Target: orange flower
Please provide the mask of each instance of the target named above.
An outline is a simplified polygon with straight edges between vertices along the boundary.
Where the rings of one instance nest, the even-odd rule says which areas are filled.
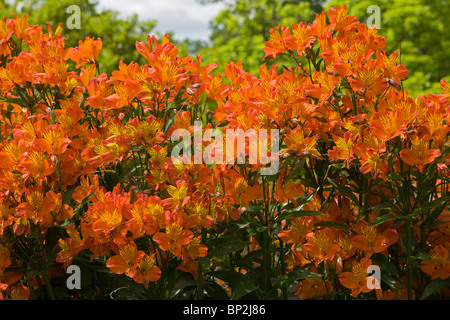
[[[368,259],[373,253],[379,253],[384,251],[390,246],[394,244],[398,239],[398,232],[394,229],[385,229],[382,233],[378,231],[376,226],[370,228],[368,223],[362,223],[356,228],[359,234],[353,237],[352,243],[356,248],[365,252]]]
[[[60,125],[50,125],[47,129],[43,134],[43,138],[37,140],[42,149],[52,154],[59,155],[65,152],[71,140],[66,137]]]
[[[21,161],[17,167],[22,172],[31,174],[33,177],[38,178],[38,177],[42,178],[46,176],[50,175],[54,172],[55,168],[51,158],[47,157],[49,156],[41,150],[37,149],[29,149],[25,154]]]
[[[396,109],[393,111],[387,111],[376,113],[372,118],[370,127],[374,135],[381,141],[385,141],[390,140],[406,132],[406,127],[404,121],[404,112],[400,109]]]
[[[354,144],[353,139],[353,134],[348,131],[344,133],[344,137],[334,137],[335,145],[332,150],[328,150],[329,159],[333,161],[340,160],[344,160],[345,167],[349,168],[349,163],[352,159],[354,154],[353,149]]]
[[[137,249],[136,245],[133,241],[119,248],[119,254],[113,256],[109,258],[106,262],[106,266],[111,269],[112,272],[119,274],[125,274],[129,275],[131,271],[135,269],[137,265],[137,260],[142,256],[146,254],[142,251]]]
[[[191,240],[188,244],[182,247],[182,259],[185,261],[194,260],[199,257],[205,257],[207,253],[208,249],[206,245],[202,244],[201,243],[201,239],[200,237],[196,237]]]
[[[321,156],[317,149],[317,137],[313,136],[314,137],[305,137],[303,131],[299,126],[293,130],[288,129],[284,139],[284,143],[286,144],[287,148],[280,151],[280,155],[282,156],[286,154],[289,155],[293,154],[300,155],[312,155],[320,158]]]
[[[87,247],[84,246],[84,240],[82,240],[79,232],[75,228],[75,226],[66,226],[66,231],[69,236],[64,239],[59,239],[59,246],[62,250],[58,252],[57,258],[56,256],[56,261],[60,263],[64,263],[65,268],[70,265],[76,255]]]
[[[441,151],[438,149],[429,149],[429,140],[426,138],[420,138],[416,136],[412,138],[411,145],[412,143],[411,149],[404,149],[400,151],[400,156],[403,161],[407,164],[411,166],[416,166],[421,173],[425,165],[433,162],[435,158],[441,156]]]
[[[325,280],[320,277],[316,277],[312,278],[308,278],[299,282],[297,286],[293,290],[295,294],[299,300],[304,300],[316,297],[320,297],[326,294],[332,290],[332,284],[327,280]]]
[[[32,219],[35,223],[39,222],[45,227],[50,227],[54,221],[50,213],[56,207],[55,197],[52,197],[53,191],[49,191],[46,195],[39,191],[31,191],[26,194],[26,201],[18,205],[16,209],[18,216],[29,219]]]
[[[95,39],[86,36],[85,41],[79,41],[78,47],[72,48],[68,48],[65,53],[65,57],[66,61],[69,58],[75,62],[76,62],[76,68],[83,66],[87,63],[91,63],[96,64],[97,62],[96,60],[102,48],[102,43],[101,39],[93,40]]]
[[[160,248],[165,251],[169,251],[176,256],[180,257],[182,252],[181,251],[182,247],[188,244],[194,236],[191,230],[183,229],[181,225],[175,222],[173,222],[166,226],[165,232],[158,232],[153,235],[153,240],[158,243]]]
[[[134,271],[130,272],[130,277],[136,282],[142,284],[147,288],[150,281],[153,282],[157,281],[161,276],[161,270],[156,264],[155,258],[155,254],[149,255],[143,254],[145,255],[140,256],[137,261],[137,265]]]
[[[372,291],[367,286],[367,280],[368,276],[367,269],[372,264],[371,260],[366,258],[362,258],[360,262],[353,261],[351,271],[340,273],[339,279],[342,285],[347,288],[352,290],[351,296],[355,297],[361,293],[361,292],[366,293]]]
[[[188,184],[182,181],[178,180],[176,183],[176,186],[168,186],[167,189],[168,194],[169,192],[170,198],[164,199],[163,202],[165,208],[170,208],[172,209],[180,207],[178,206],[183,206],[188,202],[190,197],[188,195]]]
[[[430,275],[432,280],[437,278],[446,279],[450,277],[450,259],[448,249],[442,245],[438,244],[432,249],[430,251],[431,260],[425,260],[421,262],[421,270],[427,274]]]
[[[280,34],[279,27],[276,27],[276,29],[270,29],[269,34],[270,32],[270,40],[265,43],[265,47],[262,49],[267,53],[262,60],[268,60],[276,58],[279,55],[285,52],[289,49],[287,45],[285,40],[290,34],[289,28],[285,26],[282,26],[281,31],[281,36]],[[288,40],[289,43],[293,41]]]
[[[295,206],[297,206],[295,199],[296,198],[301,196],[304,195],[304,187],[300,182],[296,183],[294,183],[288,180],[283,184],[283,180],[281,174],[277,181],[275,195],[275,199],[280,203],[284,203],[288,201],[288,200],[292,201]]]
[[[307,243],[304,244],[304,248],[314,259],[316,266],[324,260],[332,260],[340,250],[340,246],[339,243],[335,242],[335,237],[332,230],[329,228],[324,228],[316,231],[307,238]]]
[[[366,67],[359,72],[359,77],[351,79],[350,82],[352,89],[357,92],[360,92],[366,95],[366,97],[372,97],[376,95],[381,94],[387,87],[387,83],[380,73],[378,73],[377,69],[373,67]]]
[[[288,229],[279,233],[278,236],[281,240],[287,243],[300,244],[306,241],[305,235],[311,232],[313,225],[313,220],[309,217],[303,217],[299,218],[295,217],[291,219],[291,227]]]

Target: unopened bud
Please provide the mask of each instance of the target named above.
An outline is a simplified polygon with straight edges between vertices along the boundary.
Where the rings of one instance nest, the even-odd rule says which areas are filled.
[[[226,126],[229,122],[228,120],[224,119],[220,121],[219,121],[217,125],[217,127],[222,127]]]

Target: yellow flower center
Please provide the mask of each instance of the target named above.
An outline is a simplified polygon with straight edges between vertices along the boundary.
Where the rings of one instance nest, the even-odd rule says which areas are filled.
[[[35,192],[35,191],[31,193],[26,197],[27,199],[27,201],[31,206],[35,212],[39,211],[41,206],[43,202],[43,194],[39,192]]]
[[[362,231],[363,235],[368,242],[370,246],[371,245],[375,239],[375,238],[377,235],[377,233],[376,228],[372,227],[365,227]]]
[[[366,282],[367,275],[366,268],[359,264],[357,264],[352,267],[352,273],[355,277],[358,283],[361,284],[365,284]]]
[[[155,259],[151,256],[147,256],[141,260],[138,265],[138,269],[142,272],[144,273],[152,269],[155,265]]]
[[[128,265],[132,265],[135,261],[136,248],[133,245],[129,244],[119,249],[119,253],[120,255],[125,261]]]

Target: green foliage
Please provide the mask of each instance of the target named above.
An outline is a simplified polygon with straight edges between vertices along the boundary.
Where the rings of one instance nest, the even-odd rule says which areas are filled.
[[[220,11],[211,23],[212,32],[211,35],[211,44],[198,51],[202,56],[205,63],[218,63],[217,72],[223,72],[225,66],[231,60],[236,62],[241,61],[245,70],[259,75],[259,67],[265,54],[263,49],[265,41],[269,40],[269,30],[279,25],[291,25],[303,21],[311,22],[315,18],[314,13],[322,11],[322,5],[323,1],[319,0],[311,1],[303,1],[299,0],[287,1],[265,0],[234,0],[226,3],[226,9]],[[216,0],[204,0],[199,3],[207,3],[220,2]],[[282,66],[283,60],[279,59],[276,64]],[[268,62],[269,67],[272,62]]]

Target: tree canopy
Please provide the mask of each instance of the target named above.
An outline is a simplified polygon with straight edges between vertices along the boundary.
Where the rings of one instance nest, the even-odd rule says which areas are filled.
[[[315,18],[314,13],[322,11],[322,0],[305,1],[297,0],[278,1],[274,0],[233,0],[224,2],[226,6],[210,23],[211,29],[210,45],[206,46],[199,51],[207,62],[215,62],[218,66],[218,71],[223,71],[224,66],[231,60],[242,62],[245,70],[258,74],[261,61],[265,54],[262,49],[265,42],[269,40],[269,35],[270,29],[280,25],[285,25],[289,26],[300,21],[305,21],[310,22]],[[200,0],[199,2],[206,5],[209,3],[219,2],[222,0]]]

